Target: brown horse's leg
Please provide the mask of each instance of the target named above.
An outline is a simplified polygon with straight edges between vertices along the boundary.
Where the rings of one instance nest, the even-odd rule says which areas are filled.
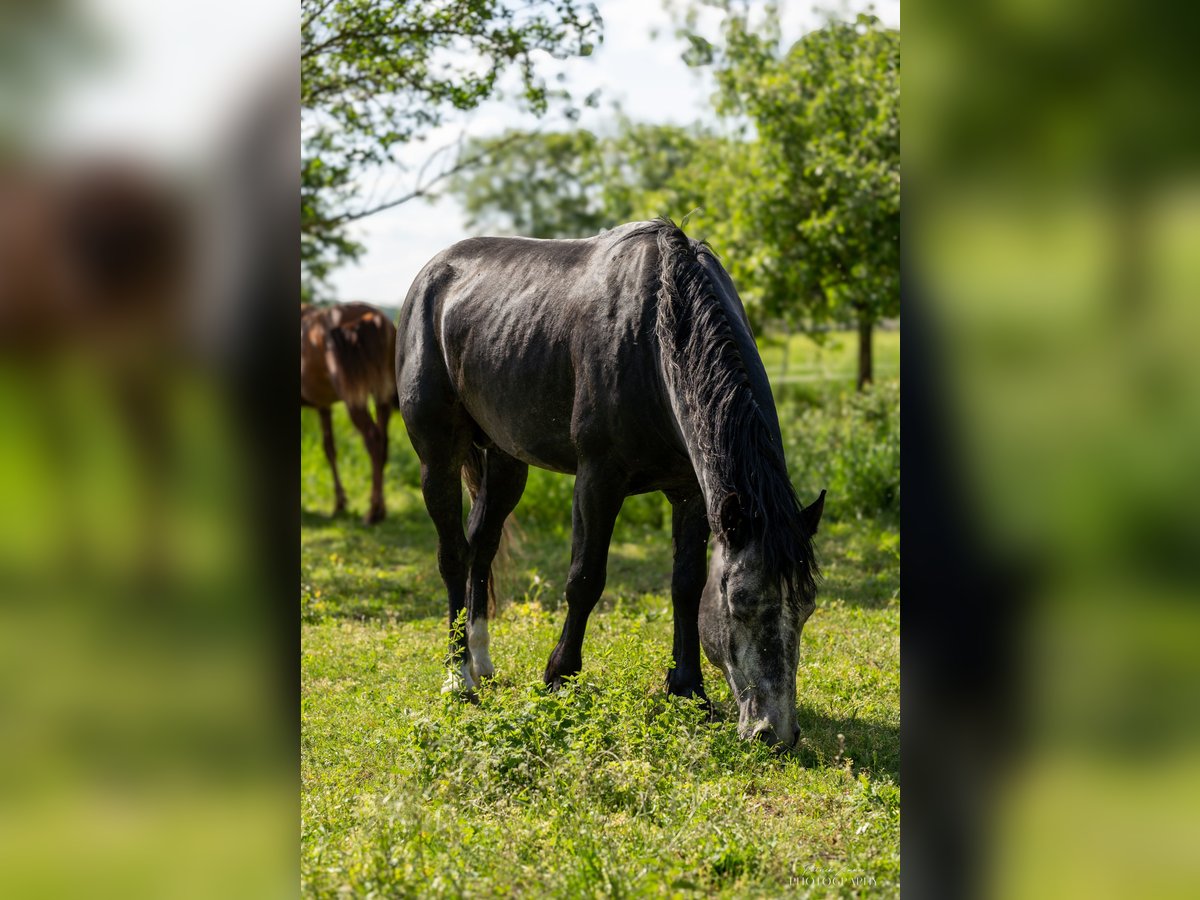
[[[377,440],[377,447],[376,454],[373,458],[373,482],[379,486],[373,492],[373,509],[378,518],[371,521],[381,521],[386,514],[383,496],[384,475],[388,458],[388,449],[389,441],[388,428],[391,412],[391,406],[386,402],[381,402],[377,399],[375,403],[375,412]],[[378,496],[378,508],[374,507],[374,496]]]
[[[372,464],[372,488],[369,508],[364,518],[365,524],[374,524],[382,520],[385,515],[383,489],[384,441],[380,430],[366,405],[360,407],[347,405],[350,418],[362,436]]]
[[[564,678],[577,674],[582,666],[582,647],[587,621],[605,586],[607,558],[614,525],[625,495],[625,483],[597,467],[584,465],[580,467],[576,477],[573,506],[572,559],[565,592],[569,610],[561,637],[550,657],[544,676],[545,683],[557,689]]]
[[[386,466],[386,462],[388,458],[388,450],[389,438],[388,429],[392,407],[388,401],[381,401],[377,398],[375,402],[375,416],[380,437],[380,443],[381,469]]]
[[[477,681],[494,675],[494,668],[489,653],[488,607],[491,566],[499,547],[505,521],[520,500],[526,484],[528,465],[494,448],[487,449],[479,491],[472,505],[468,526],[468,542],[470,547],[471,563],[468,584],[468,640],[473,678]]]
[[[694,493],[669,496],[672,503],[672,525],[674,558],[672,578],[672,596],[674,627],[673,650],[674,665],[667,674],[668,693],[688,697],[695,696],[707,700],[703,687],[698,629],[698,613],[707,573],[707,547],[710,531],[703,495],[697,489]]]
[[[343,512],[346,506],[346,496],[338,474],[336,458],[336,447],[334,439],[331,417],[331,410],[327,408],[318,408],[318,412],[322,426],[324,451],[331,468],[335,491],[335,506],[333,514],[337,515]]]

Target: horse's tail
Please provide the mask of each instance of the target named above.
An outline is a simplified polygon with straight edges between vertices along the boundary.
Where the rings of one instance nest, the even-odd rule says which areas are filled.
[[[488,581],[488,617],[494,617],[497,610],[497,598],[495,586],[497,573],[504,575],[511,561],[511,553],[515,539],[514,532],[515,522],[511,513],[503,527],[497,552],[490,567]],[[486,463],[486,451],[472,444],[462,468],[462,474],[473,504],[481,487]]]
[[[328,329],[326,335],[326,349],[331,371],[343,400],[350,405],[364,406],[368,396],[374,396],[378,402],[393,404],[396,392],[392,366],[396,339],[394,326],[382,313],[371,312],[356,319]]]

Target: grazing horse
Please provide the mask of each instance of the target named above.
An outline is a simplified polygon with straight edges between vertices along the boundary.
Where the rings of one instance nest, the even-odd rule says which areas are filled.
[[[323,308],[306,305],[301,306],[301,405],[316,407],[322,425],[324,451],[332,471],[335,490],[335,515],[345,510],[346,496],[338,474],[330,406],[339,400],[345,403],[351,420],[362,436],[372,462],[372,489],[370,506],[364,520],[369,525],[384,519],[383,473],[388,451],[388,422],[396,394],[391,362],[395,354],[396,333],[393,325],[381,311],[365,303],[347,303]],[[369,397],[375,398],[375,417],[370,416]]]
[[[448,592],[452,666],[446,689],[467,689],[494,673],[489,653],[486,583],[504,522],[522,495],[529,465],[575,475],[566,622],[543,677],[552,688],[581,670],[585,625],[605,586],[607,550],[625,496],[658,490],[673,504],[673,666],[666,675],[669,693],[704,698],[699,646],[724,673],[739,707],[739,734],[790,747],[799,738],[794,710],[800,629],[815,607],[816,571],[812,543],[825,496],[803,509],[790,483],[772,394],[739,297],[713,253],[666,220],[632,223],[583,241],[477,237],[455,244],[432,259],[415,278],[398,318],[396,369],[399,407],[418,455],[425,503],[438,533],[438,564]],[[461,524],[461,471],[480,479],[465,535]],[[706,579],[706,553],[711,533],[716,539]],[[466,627],[457,624],[465,607]]]

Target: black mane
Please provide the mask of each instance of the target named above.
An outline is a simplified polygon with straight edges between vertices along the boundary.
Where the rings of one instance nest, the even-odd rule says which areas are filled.
[[[720,533],[719,508],[726,493],[736,493],[752,539],[760,542],[765,570],[782,581],[789,603],[810,603],[815,594],[817,572],[812,543],[796,492],[790,481],[778,432],[764,415],[752,388],[744,359],[733,334],[727,314],[699,257],[705,253],[716,263],[715,256],[704,243],[691,240],[669,219],[660,219],[640,233],[655,232],[660,256],[660,282],[656,328],[667,376],[694,429],[709,473],[718,482],[709,499],[709,519],[715,533]]]

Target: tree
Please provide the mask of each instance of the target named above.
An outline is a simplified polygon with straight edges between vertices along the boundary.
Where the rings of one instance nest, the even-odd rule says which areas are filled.
[[[742,151],[730,155],[722,183],[709,183],[708,196],[725,209],[712,237],[731,259],[738,283],[748,285],[766,313],[811,331],[823,323],[852,320],[859,332],[858,388],[872,380],[871,335],[879,319],[899,314],[899,32],[883,28],[875,16],[859,15],[854,22],[831,21],[782,52],[776,9],[767,7],[765,24],[752,28],[744,10],[728,12],[719,45],[685,28],[689,46],[684,58],[694,65],[713,65],[718,86],[717,109],[725,117],[743,123]]]
[[[467,152],[488,161],[450,179],[448,190],[460,198],[468,214],[467,228],[545,238],[586,237],[631,220],[647,219],[660,214],[683,215],[671,184],[676,172],[692,161],[706,137],[681,127],[635,123],[622,118],[607,135],[583,130],[544,133],[509,131],[496,137],[473,141]]]
[[[560,58],[589,55],[600,38],[601,20],[593,4],[572,0],[424,0],[418,3],[377,0],[301,0],[301,105],[302,111],[301,260],[305,293],[311,295],[321,287],[335,266],[360,254],[362,248],[347,236],[347,224],[426,193],[431,184],[419,184],[407,194],[372,204],[361,201],[359,183],[365,171],[384,166],[399,166],[395,151],[442,123],[449,112],[470,110],[497,94],[502,73],[517,70],[524,107],[542,115],[553,101],[566,99],[565,92],[549,90],[534,61],[540,53]],[[473,158],[463,156],[449,170],[472,165]]]
[[[468,151],[488,160],[469,172],[459,173],[449,181],[447,191],[457,195],[468,213],[467,228],[477,231],[515,234],[540,238],[572,238],[593,235],[607,224],[600,199],[604,183],[599,140],[587,130],[544,133],[509,131],[497,137],[473,141]]]

